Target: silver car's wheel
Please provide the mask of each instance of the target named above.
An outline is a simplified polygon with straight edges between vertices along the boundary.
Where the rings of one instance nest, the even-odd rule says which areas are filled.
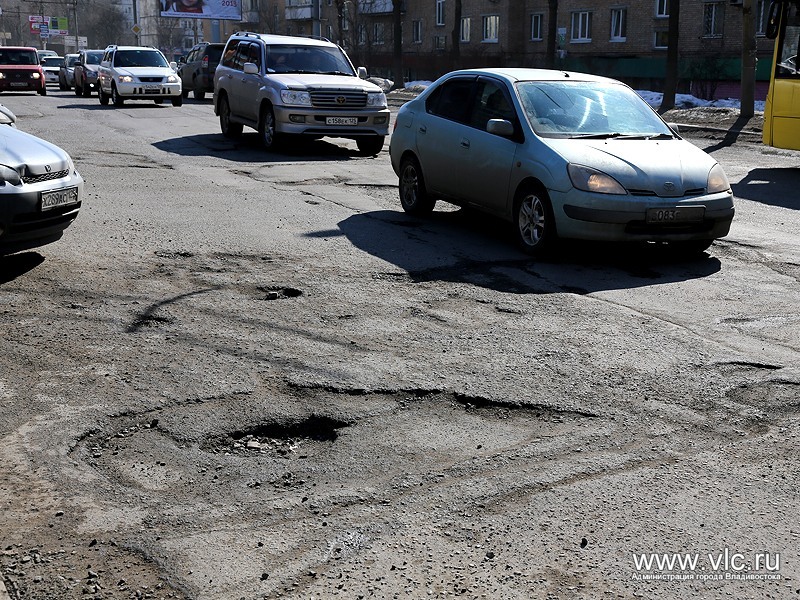
[[[98,87],[98,95],[99,101],[101,105],[105,106],[109,104],[109,98],[104,92],[101,87]]]
[[[436,201],[430,197],[425,186],[424,180],[420,166],[416,159],[412,157],[404,157],[401,162],[399,178],[399,191],[401,204],[405,212],[414,215],[428,214],[434,209]]]
[[[120,96],[117,89],[115,85],[112,85],[111,94],[111,99],[114,105],[120,107],[124,105],[124,98]]]
[[[549,200],[543,191],[532,189],[527,189],[520,193],[515,203],[514,226],[517,245],[524,251],[530,254],[539,254],[550,248],[556,237],[555,223]]]
[[[261,117],[259,123],[259,133],[263,147],[268,150],[273,148],[276,143],[277,137],[275,125],[275,118],[271,107],[267,106],[262,108]]]
[[[219,100],[219,106],[218,111],[221,131],[224,136],[230,138],[238,137],[242,132],[243,127],[242,124],[230,122],[230,109],[227,97],[223,96]]]
[[[193,90],[193,98],[196,100],[201,101],[205,99],[205,91],[199,87],[195,86]],[[188,90],[187,93],[188,95]]]
[[[384,136],[370,136],[368,137],[360,137],[356,139],[356,143],[359,150],[363,155],[370,156],[377,155],[382,149],[384,145]]]
[[[83,84],[81,88],[81,92],[83,97],[89,97],[91,94],[91,89],[88,83],[84,80]],[[98,88],[99,90],[99,85]]]

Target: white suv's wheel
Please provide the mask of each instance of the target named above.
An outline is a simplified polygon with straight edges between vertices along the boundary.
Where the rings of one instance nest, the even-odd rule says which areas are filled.
[[[231,116],[229,104],[226,96],[223,95],[220,99],[218,111],[221,131],[224,136],[230,138],[238,137],[242,132],[243,127],[242,124],[231,122],[230,117]]]
[[[264,106],[261,112],[261,116],[259,122],[259,133],[263,147],[268,150],[273,148],[275,146],[277,135],[275,129],[275,120],[274,113],[271,107],[267,106]]]
[[[120,107],[124,105],[124,98],[119,95],[116,85],[112,85],[111,94],[111,99],[114,105]]]

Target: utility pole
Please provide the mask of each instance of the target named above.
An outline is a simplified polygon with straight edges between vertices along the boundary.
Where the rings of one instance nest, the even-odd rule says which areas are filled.
[[[742,42],[741,65],[741,78],[740,87],[741,91],[740,106],[740,116],[747,118],[754,116],[755,77],[756,55],[755,22],[753,8],[754,0],[742,0]]]
[[[75,33],[75,52],[77,53],[79,50],[79,38],[78,21],[77,4],[78,4],[77,0],[74,0],[73,5],[74,25]]]

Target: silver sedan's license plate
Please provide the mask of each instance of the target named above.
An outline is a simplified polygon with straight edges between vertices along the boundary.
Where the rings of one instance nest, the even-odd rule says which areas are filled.
[[[156,85],[145,85],[143,89],[147,92],[157,92],[160,90],[160,86]]]
[[[61,206],[74,204],[78,202],[78,187],[71,187],[73,188],[68,188],[46,192],[42,192],[41,197],[41,210],[44,211]]]
[[[646,215],[646,223],[659,224],[697,222],[702,221],[704,216],[705,207],[699,206],[693,206],[689,207],[653,208],[647,210]]]
[[[358,120],[357,117],[326,117],[326,125],[346,125],[353,126],[358,124]]]

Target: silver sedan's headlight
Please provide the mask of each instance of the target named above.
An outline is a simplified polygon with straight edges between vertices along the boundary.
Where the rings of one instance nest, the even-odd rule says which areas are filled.
[[[707,183],[707,193],[716,193],[730,191],[731,187],[729,182],[722,168],[719,164],[715,164],[709,172]]]
[[[371,92],[367,94],[367,107],[376,107],[381,108],[387,106],[387,100],[385,94],[382,92]]]
[[[168,76],[166,81],[169,83],[175,83],[178,81],[178,77],[174,75],[169,75],[171,76]]]
[[[290,90],[281,90],[281,100],[283,104],[293,106],[312,106],[310,92]]]
[[[128,75],[122,75],[118,76],[118,81],[122,83],[129,83],[133,82],[133,77]]]
[[[13,185],[19,185],[21,182],[21,178],[19,172],[15,169],[12,168],[5,165],[0,165],[0,185],[4,185],[6,183]]]
[[[574,164],[568,164],[568,173],[574,187],[581,190],[590,192],[607,194],[626,195],[627,193],[623,186],[612,177],[602,172],[587,166]]]

